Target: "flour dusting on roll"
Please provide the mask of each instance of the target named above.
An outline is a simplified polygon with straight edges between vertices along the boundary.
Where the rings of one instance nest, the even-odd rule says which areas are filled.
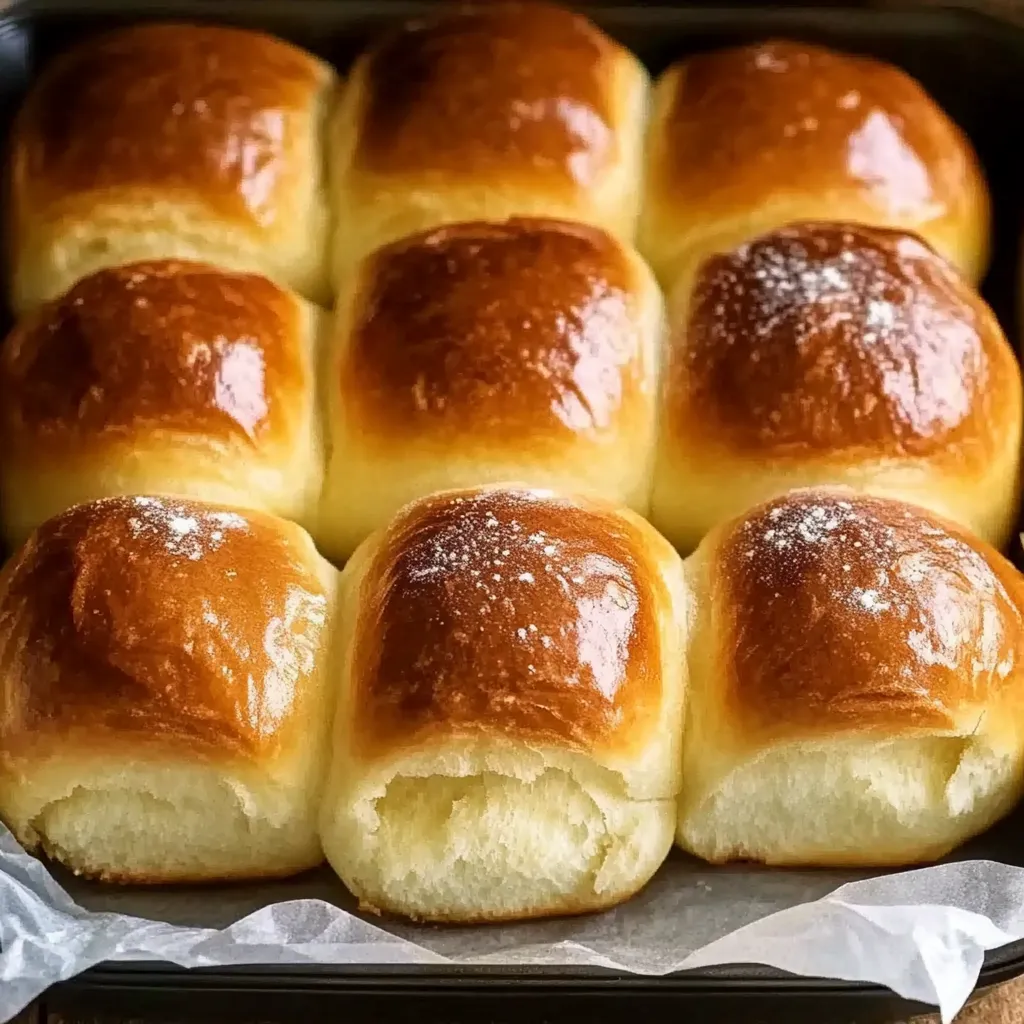
[[[770,497],[802,485],[835,484],[919,503],[958,521],[1001,548],[1010,539],[1019,502],[1022,390],[1019,364],[992,311],[952,267],[919,238],[899,231],[832,222],[809,222],[780,229],[710,257],[679,281],[669,300],[669,337],[663,378],[659,442],[652,501],[653,523],[680,547],[690,551],[711,527]]]
[[[686,849],[711,861],[753,860],[775,865],[894,866],[932,861],[991,825],[1015,805],[1024,784],[1024,579],[999,553],[947,521],[903,503],[828,489],[811,489],[774,500],[712,532],[686,566],[698,610],[689,656],[690,683],[677,840]]]

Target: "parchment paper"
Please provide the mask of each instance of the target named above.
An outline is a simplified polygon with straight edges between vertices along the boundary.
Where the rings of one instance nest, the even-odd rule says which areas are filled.
[[[144,891],[110,888],[52,874],[42,863],[26,854],[0,824],[0,1021],[7,1021],[50,986],[105,960],[166,960],[185,967],[284,963],[383,964],[589,965],[655,975],[691,968],[742,963],[764,964],[801,975],[879,983],[908,998],[939,1006],[944,1021],[951,1021],[973,990],[985,951],[1024,938],[1024,869],[987,860],[965,859],[912,872],[851,879],[848,873],[757,870],[749,867],[710,868],[675,852],[641,895],[614,911],[577,919],[472,928],[437,928],[366,920],[355,914],[351,898],[327,869],[274,885]]]

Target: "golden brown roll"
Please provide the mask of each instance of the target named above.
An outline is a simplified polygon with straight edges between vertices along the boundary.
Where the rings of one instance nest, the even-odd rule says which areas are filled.
[[[102,267],[151,258],[200,259],[233,269],[259,272],[320,302],[329,295],[326,268],[328,225],[321,130],[334,92],[334,71],[313,56],[281,40],[255,32],[200,25],[142,24],[92,38],[57,59],[44,73],[27,100],[13,128],[8,205],[8,241],[12,305],[21,312],[62,294],[74,281]]]
[[[62,298],[27,316],[0,346],[0,494],[4,535],[18,543],[40,522],[75,503],[109,495],[151,492],[176,493],[260,509],[305,522],[321,486],[322,463],[315,403],[314,361],[321,311],[262,277],[218,270],[205,264],[157,261],[101,270],[79,282]]]
[[[331,555],[347,556],[369,532],[385,524],[403,503],[438,489],[515,480],[579,490],[646,512],[655,439],[656,373],[663,313],[660,293],[648,268],[633,252],[599,229],[549,220],[517,219],[500,224],[470,223],[441,228],[393,243],[368,256],[339,297],[327,369],[326,432],[331,453],[316,534]]]
[[[805,43],[772,41],[694,56],[668,69],[656,84],[647,143],[647,187],[639,230],[639,247],[663,282],[671,283],[680,262],[732,246],[796,220],[833,219],[917,231],[975,282],[985,274],[989,245],[989,198],[982,171],[967,138],[914,79],[901,70],[877,60],[839,53]]]
[[[139,496],[81,505],[43,524],[0,573],[0,816],[26,848],[43,850],[78,873],[119,882],[161,883],[286,875],[314,866],[323,858],[315,828],[330,714],[330,689],[324,676],[336,573],[316,552],[309,537],[295,525],[261,514],[184,500]]]
[[[662,391],[661,426],[652,500],[653,523],[682,549],[691,550],[709,528],[759,502],[797,486],[832,483],[916,502],[958,521],[1000,547],[1013,531],[1018,505],[1022,410],[1021,374],[1016,358],[990,309],[943,259],[916,237],[898,231],[832,223],[808,223],[773,231],[683,273],[669,303],[670,335]]]
[[[690,682],[677,841],[686,849],[710,861],[751,860],[774,865],[837,866],[895,866],[934,860],[999,819],[1021,797],[1024,760],[1023,578],[997,551],[935,515],[899,502],[825,489],[794,492],[714,530],[686,565],[699,611],[690,646]]]
[[[626,511],[512,486],[440,493],[406,507],[389,527],[366,542],[345,569],[339,616],[339,701],[320,831],[328,860],[365,907],[421,919],[465,922],[584,912],[611,905],[635,893],[658,868],[673,841],[684,693],[684,636],[689,610],[678,555],[645,521]]]
[[[355,62],[331,129],[333,196],[337,217],[334,259],[335,279],[342,280],[355,261],[380,245],[417,231],[457,221],[500,220],[519,215],[562,217],[601,226],[624,238],[632,238],[639,205],[642,137],[649,83],[645,70],[634,57],[581,16],[549,4],[496,2],[467,9],[454,9],[408,24],[387,36]]]

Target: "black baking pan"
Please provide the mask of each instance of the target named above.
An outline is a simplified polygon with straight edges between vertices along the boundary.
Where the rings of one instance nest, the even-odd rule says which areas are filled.
[[[878,986],[800,978],[759,966],[738,965],[657,978],[590,970],[335,966],[226,968],[186,971],[165,964],[113,963],[99,966],[49,991],[39,1019],[47,1024],[125,1024],[144,1021],[198,1024],[343,1021],[536,1022],[577,1019],[592,1022],[628,1020],[762,1024],[868,1024],[903,1021],[930,1008],[910,1003]],[[641,57],[653,73],[689,52],[771,36],[799,38],[875,55],[901,65],[918,78],[972,138],[987,172],[995,213],[994,261],[983,290],[1012,339],[1018,339],[1017,292],[1024,167],[1021,136],[1010,120],[1024,107],[1024,30],[971,11],[935,7],[881,10],[829,5],[798,7],[576,4]],[[344,69],[366,42],[387,25],[436,5],[422,2],[303,0],[13,0],[0,9],[0,123],[5,126],[34,76],[51,56],[87,33],[142,19],[206,20],[262,28],[301,44]],[[1024,866],[1023,813],[972,845],[965,854]],[[979,991],[1024,974],[1024,942],[990,952],[980,976]]]

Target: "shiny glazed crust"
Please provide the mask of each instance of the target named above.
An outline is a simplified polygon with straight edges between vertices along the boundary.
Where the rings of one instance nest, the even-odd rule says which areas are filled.
[[[582,16],[549,4],[498,2],[463,10],[453,9],[404,25],[364,53],[354,65],[331,128],[332,195],[338,220],[333,256],[336,283],[363,256],[388,241],[444,224],[474,220],[499,221],[514,215],[559,217],[602,226],[623,239],[632,239],[640,197],[641,146],[649,83],[640,61]]]
[[[489,489],[441,494],[410,506],[387,530],[360,586],[362,604],[352,650],[352,735],[356,758],[394,757],[401,751],[469,734],[495,734],[514,742],[552,744],[597,757],[615,760],[637,758],[656,735],[667,700],[661,677],[662,627],[673,596],[659,575],[661,550],[630,516],[597,506],[578,505],[542,492]]]
[[[988,260],[989,200],[980,166],[967,138],[908,73],[883,62],[782,39],[695,55],[667,70],[657,83],[647,146],[647,192],[639,232],[639,246],[663,281],[670,282],[679,262],[695,251],[731,247],[748,238],[796,220],[831,218],[917,230],[974,281],[982,277]]]
[[[967,466],[984,464],[1001,445],[1009,424],[1020,418],[1021,388],[1015,357],[989,307],[943,259],[917,237],[902,232],[848,224],[805,223],[766,234],[730,252],[710,257],[675,299],[665,394],[665,427],[670,440],[775,459],[853,460],[871,456],[926,458]]]
[[[66,295],[22,319],[0,346],[0,471],[4,525],[9,539],[19,543],[33,526],[74,503],[120,493],[171,492],[246,505],[305,521],[320,487],[322,470],[315,405],[314,368],[321,315],[315,307],[262,277],[181,261],[153,261],[100,270],[79,282]]]
[[[291,44],[261,33],[221,27],[180,24],[143,24],[92,38],[61,55],[46,69],[20,111],[12,136],[9,206],[12,218],[8,237],[14,305],[22,310],[61,293],[80,274],[128,259],[192,256],[264,273],[314,298],[325,298],[324,258],[327,226],[320,133],[335,77],[329,66]]]
[[[216,762],[252,761],[264,764],[289,755],[303,740],[310,695],[328,611],[328,591],[320,561],[305,534],[297,527],[272,517],[178,499],[140,496],[108,499],[74,508],[42,526],[6,566],[0,579],[0,656],[5,666],[0,714],[0,756],[5,767],[72,746],[81,754],[164,748]]]
[[[31,458],[111,441],[135,442],[146,431],[201,436],[225,445],[241,442],[253,448],[293,445],[310,413],[311,371],[302,301],[260,276],[227,272],[207,265],[177,261],[153,261],[102,270],[78,283],[67,294],[19,323],[7,337],[0,352],[4,451],[31,452]]]
[[[661,295],[648,268],[632,249],[598,228],[548,219],[517,218],[499,223],[470,222],[417,234],[379,249],[361,263],[338,299],[328,361],[325,427],[331,452],[319,520],[319,538],[333,557],[346,557],[370,532],[384,525],[403,504],[436,490],[513,480],[580,491],[646,512],[655,439],[658,364],[663,316]]]
[[[685,693],[684,638],[689,609],[680,557],[643,519],[611,506],[516,485],[442,492],[413,503],[359,548],[343,572],[339,617],[340,693],[329,776],[320,814],[326,857],[364,907],[428,921],[474,922],[579,913],[615,905],[639,889],[655,872],[672,844]]]
[[[401,439],[496,443],[557,443],[558,434],[601,435],[643,420],[650,402],[654,375],[654,354],[638,323],[636,293],[648,284],[627,251],[603,231],[565,222],[516,218],[503,224],[466,223],[410,237],[377,251],[363,265],[341,368],[342,403],[355,428],[384,444]]]
[[[1020,659],[1024,634],[1024,579],[1001,554],[953,524],[912,505],[820,487],[792,492],[712,531],[686,566],[698,609],[688,655],[691,677],[677,836],[682,847],[714,863],[743,859],[777,866],[896,867],[935,861],[1009,812],[1024,789],[1024,676]]]
[[[365,100],[352,162],[353,168],[375,174],[442,173],[472,180],[483,174],[535,179],[540,157],[550,180],[562,179],[564,188],[590,185],[616,159],[615,112],[609,90],[612,80],[607,67],[621,57],[621,48],[585,18],[556,6],[538,3],[498,3],[462,12],[451,11],[398,28],[365,53],[354,74],[365,78]],[[576,117],[570,120],[559,110],[558,103],[572,104]]]
[[[42,850],[75,873],[121,883],[214,882],[290,875],[317,865],[323,856],[316,828],[332,699],[327,668],[337,577],[301,529],[280,519],[223,506],[168,497],[134,496],[81,505],[48,521],[17,551],[0,576],[0,815],[27,850]]]
[[[964,730],[986,711],[985,732],[1018,731],[1024,695],[1021,689],[1024,583],[1012,565],[989,546],[924,510],[894,502],[829,491],[802,491],[759,507],[751,515],[721,528],[708,542],[711,587],[707,597],[715,611],[714,654],[724,686],[717,696],[730,731],[747,746],[786,739],[868,729],[898,736],[928,730]],[[1004,707],[1014,712],[1005,720],[993,711]]]
[[[715,254],[681,272],[669,301],[669,335],[662,384],[660,429],[652,498],[652,521],[683,550],[691,550],[710,527],[793,487],[834,484],[920,503],[954,519],[1001,548],[1008,540],[1017,513],[1023,389],[1019,364],[992,311],[960,275],[917,236],[896,230],[833,222],[806,222],[771,231],[733,249]]]

